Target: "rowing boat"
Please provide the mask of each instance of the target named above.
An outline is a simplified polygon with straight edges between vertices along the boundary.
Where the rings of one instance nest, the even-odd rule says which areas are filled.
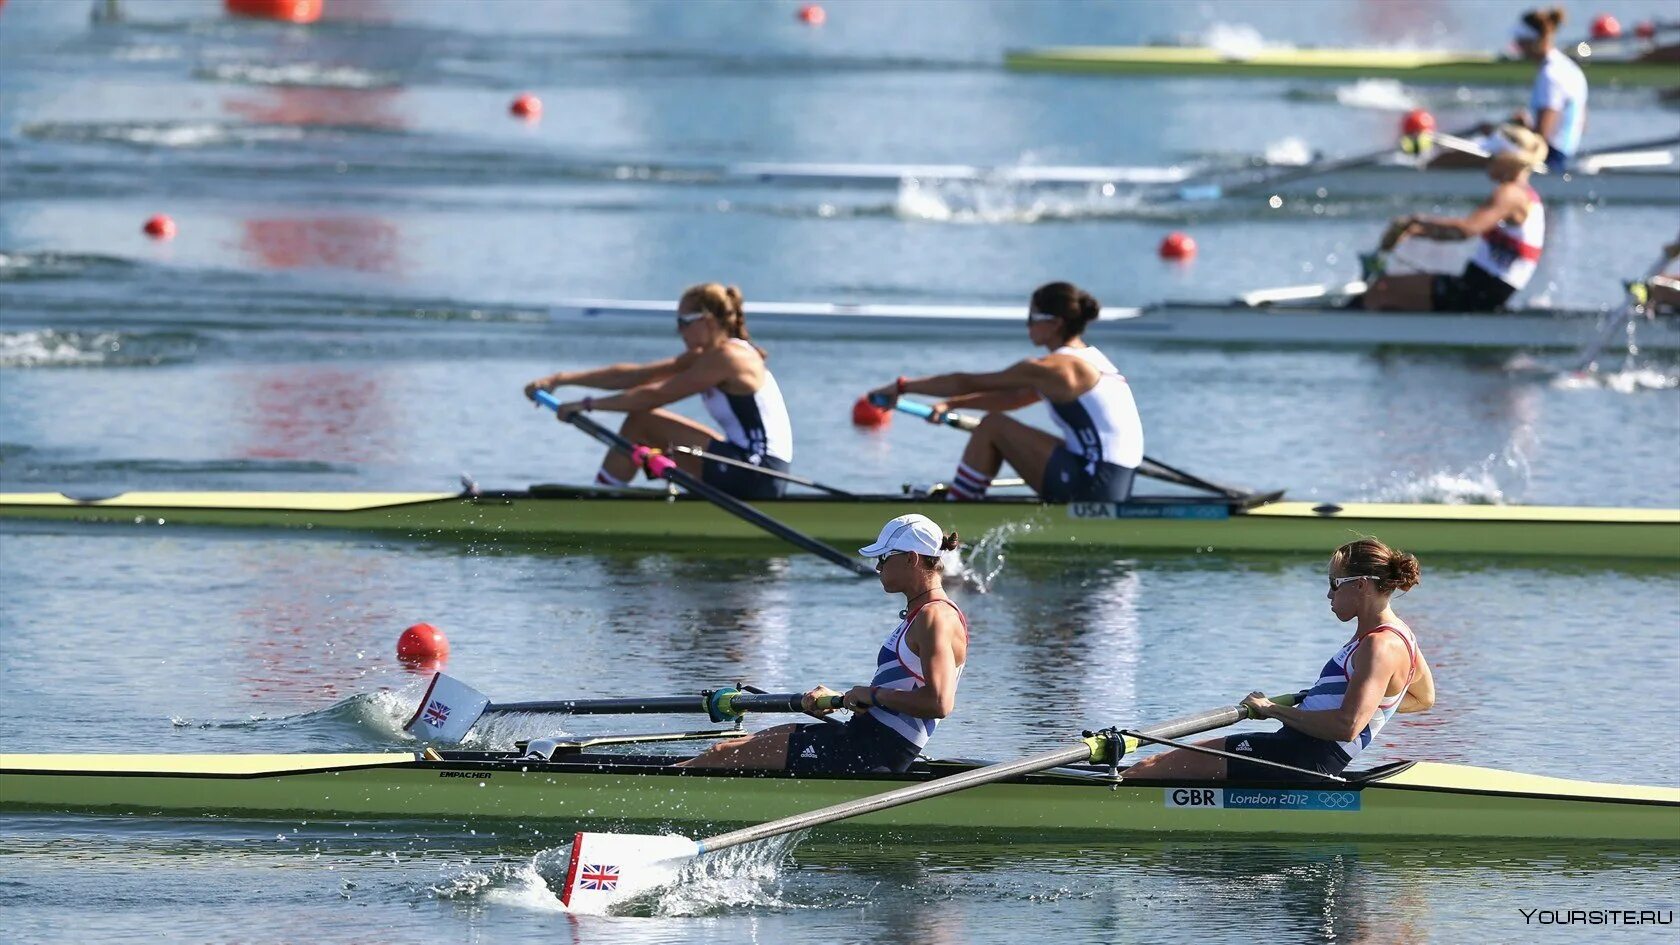
[[[1680,562],[1680,510],[1576,507],[1288,502],[1266,495],[1251,502],[1208,498],[1139,497],[1132,502],[1044,505],[1031,498],[996,498],[980,502],[952,503],[878,494],[851,498],[793,496],[754,503],[758,509],[793,528],[841,548],[862,546],[874,537],[880,521],[917,510],[968,536],[1005,533],[1010,551],[1049,554],[1164,552],[1259,552],[1320,554],[1356,535],[1374,534],[1416,553],[1630,559]],[[336,530],[428,539],[529,541],[591,549],[670,550],[680,548],[763,550],[775,539],[703,501],[648,489],[605,490],[590,487],[540,486],[527,491],[479,493],[132,492],[94,499],[54,493],[0,493],[0,519],[167,526],[213,526]]]
[[[740,824],[789,815],[975,769],[980,762],[920,762],[903,775],[819,776],[674,768],[675,757],[581,751],[544,762],[509,752],[442,752],[436,761],[412,752],[352,754],[0,755],[0,810],[170,815],[212,814],[299,818],[503,819],[680,826]],[[1585,782],[1453,764],[1399,762],[1349,774],[1347,784],[1318,782],[1133,784],[1114,780],[1105,768],[1069,766],[865,816],[854,822],[864,828],[1005,833],[1026,839],[1064,835],[1221,835],[1255,837],[1428,837],[1680,841],[1680,789]]]
[[[1404,347],[1441,349],[1574,350],[1594,342],[1616,315],[1602,310],[1527,308],[1491,313],[1441,312],[1368,312],[1341,308],[1330,298],[1335,292],[1316,286],[1316,298],[1271,302],[1260,298],[1202,302],[1170,301],[1139,307],[1107,307],[1086,332],[1091,339],[1175,345],[1240,345],[1338,348]],[[965,332],[1018,336],[1025,330],[1023,305],[865,304],[767,301],[751,303],[753,324],[791,332],[858,333],[873,337],[928,337],[932,332],[959,328]],[[608,320],[629,326],[639,323],[667,333],[674,300],[572,299],[555,303],[549,311],[556,320]],[[1680,350],[1680,315],[1661,315],[1634,320],[1638,347],[1649,352]]]
[[[1135,75],[1214,76],[1229,78],[1342,80],[1366,78],[1390,78],[1418,84],[1529,84],[1535,79],[1536,63],[1477,52],[1376,49],[1272,48],[1245,54],[1205,47],[1179,46],[1060,46],[1007,51],[1004,64],[1013,70]],[[1675,84],[1674,64],[1633,58],[1577,57],[1591,82],[1636,86],[1668,87]]]
[[[756,183],[811,187],[904,188],[953,184],[1007,188],[1078,188],[1095,191],[1098,197],[1163,194],[1197,200],[1199,174],[1185,166],[1083,166],[796,163],[743,163],[715,165],[662,165],[652,179],[724,184]],[[1274,195],[1331,200],[1366,199],[1485,199],[1493,187],[1482,169],[1429,169],[1398,153],[1390,159],[1356,166],[1327,166],[1322,173],[1298,174],[1301,164],[1264,163],[1245,170],[1208,176],[1234,181],[1225,187],[1262,199]],[[1680,171],[1670,150],[1656,150],[1586,159],[1567,172],[1537,175],[1532,181],[1542,197],[1553,202],[1669,204],[1680,203]],[[1243,183],[1244,176],[1257,182],[1269,175],[1281,176],[1276,186]]]

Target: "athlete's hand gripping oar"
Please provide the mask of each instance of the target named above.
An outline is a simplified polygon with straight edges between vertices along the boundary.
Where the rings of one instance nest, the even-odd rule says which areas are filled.
[[[612,905],[676,880],[684,866],[698,855],[888,809],[1056,767],[1084,763],[1115,764],[1146,741],[1136,735],[1112,730],[1088,735],[1075,745],[1009,762],[995,764],[699,840],[673,835],[641,835],[579,832],[575,837],[561,899],[573,912],[603,913]],[[1241,704],[1175,719],[1140,731],[1146,737],[1175,739],[1231,725],[1250,718],[1247,707]],[[1273,701],[1292,705],[1293,696]]]
[[[444,673],[435,674],[405,730],[423,741],[451,744],[460,742],[483,715],[503,713],[551,713],[565,715],[704,714],[715,722],[737,722],[748,712],[781,713],[806,713],[803,693],[765,694],[730,686],[686,696],[635,698],[615,698],[492,703],[489,698],[469,685]],[[818,698],[818,707],[829,710],[842,708],[840,696]]]
[[[777,537],[863,577],[875,577],[873,570],[835,548],[795,530],[682,470],[675,462],[658,452],[634,443],[579,412],[571,415],[566,421],[609,447],[624,452],[652,476],[662,478]],[[557,409],[561,404],[551,393],[537,389],[531,398],[550,409]]]
[[[1583,349],[1581,356],[1576,359],[1572,372],[1582,372],[1593,368],[1602,352],[1616,336],[1622,335],[1625,343],[1627,327],[1633,318],[1648,311],[1649,289],[1645,286],[1651,279],[1660,274],[1673,258],[1665,251],[1660,259],[1648,269],[1645,276],[1639,281],[1628,285],[1627,298],[1621,307],[1606,323],[1592,343]]]
[[[1213,483],[1159,462],[1145,455],[1137,471],[1142,475],[1179,485],[1211,492],[1234,501],[1244,501],[1255,498],[1256,493]],[[901,397],[889,405],[894,409],[930,421],[936,419],[933,406]],[[972,430],[978,425],[978,421],[968,416],[947,411],[937,416],[937,422],[960,430]],[[884,399],[871,397],[871,401],[880,406],[889,406]]]

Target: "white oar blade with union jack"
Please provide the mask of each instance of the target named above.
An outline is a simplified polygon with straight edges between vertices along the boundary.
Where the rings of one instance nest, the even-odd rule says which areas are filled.
[[[696,841],[677,835],[654,836],[579,832],[574,840],[561,899],[570,912],[589,914],[605,914],[611,906],[658,887],[668,885],[677,879],[685,865],[701,853]]]
[[[435,673],[414,715],[404,727],[407,732],[422,742],[452,744],[460,742],[485,711],[490,702],[489,698],[470,686],[443,673]]]

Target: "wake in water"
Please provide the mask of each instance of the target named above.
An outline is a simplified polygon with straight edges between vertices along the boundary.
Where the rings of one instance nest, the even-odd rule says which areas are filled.
[[[192,360],[199,349],[195,334],[183,332],[64,331],[48,329],[0,333],[0,367],[133,367],[184,363]]]
[[[1478,465],[1455,471],[1438,471],[1418,476],[1393,474],[1387,483],[1366,489],[1374,502],[1419,503],[1458,505],[1501,505],[1525,491],[1532,476],[1526,449],[1519,443],[1512,443],[1499,453],[1487,456]]]

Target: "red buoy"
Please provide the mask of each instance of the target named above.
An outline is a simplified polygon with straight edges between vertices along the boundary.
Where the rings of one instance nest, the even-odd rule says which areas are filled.
[[[867,397],[861,397],[855,403],[852,410],[852,421],[855,426],[874,429],[887,426],[891,421],[892,410],[872,404]]]
[[[1402,119],[1401,128],[1403,135],[1412,136],[1434,131],[1436,127],[1435,117],[1425,109],[1420,108],[1409,111]]]
[[[224,0],[224,8],[230,14],[240,16],[303,24],[312,23],[320,19],[323,12],[324,0]]]
[[[1601,40],[1619,38],[1622,34],[1622,28],[1617,18],[1609,14],[1601,14],[1593,20],[1591,27],[1591,38]]]
[[[1639,39],[1649,40],[1654,38],[1657,33],[1657,27],[1655,21],[1647,20],[1636,23],[1635,34]]]
[[[816,4],[808,4],[801,7],[797,13],[797,20],[811,26],[821,26],[826,20],[826,12],[822,7]]]
[[[1191,236],[1182,232],[1175,231],[1166,235],[1162,240],[1159,246],[1158,253],[1162,259],[1181,261],[1192,259],[1197,254],[1197,244]]]
[[[399,660],[408,664],[440,662],[448,657],[449,651],[449,644],[443,632],[431,624],[422,622],[408,627],[401,635],[397,643],[397,655]]]
[[[540,119],[542,111],[542,103],[540,99],[531,93],[522,93],[513,100],[509,107],[509,112],[513,115],[528,121],[535,121]]]
[[[177,227],[174,221],[168,216],[164,214],[156,214],[147,219],[142,228],[144,233],[154,239],[162,241],[171,239],[177,234]]]

